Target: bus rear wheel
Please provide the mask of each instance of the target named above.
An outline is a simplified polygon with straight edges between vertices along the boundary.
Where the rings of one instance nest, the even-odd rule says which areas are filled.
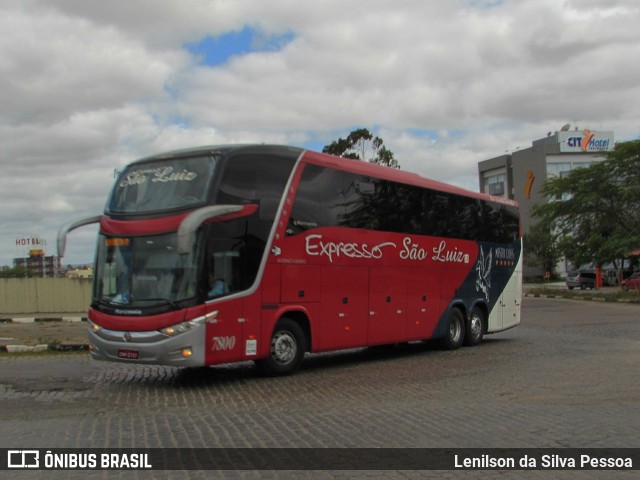
[[[306,349],[305,336],[299,324],[293,320],[288,318],[283,318],[277,324],[273,332],[270,343],[269,354],[267,358],[256,361],[256,365],[262,373],[271,376],[279,376],[291,374],[299,367],[302,362]]]
[[[457,308],[451,308],[449,315],[446,335],[440,339],[440,345],[445,349],[451,350],[459,348],[463,343],[465,331],[465,324],[462,312]]]
[[[486,320],[483,312],[480,308],[476,307],[472,310],[469,320],[466,323],[464,343],[469,346],[473,346],[481,344],[486,326]]]

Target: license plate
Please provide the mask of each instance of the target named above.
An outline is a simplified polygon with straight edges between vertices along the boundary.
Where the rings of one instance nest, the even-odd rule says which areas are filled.
[[[138,351],[130,350],[118,350],[118,358],[134,360],[139,358],[139,353]]]

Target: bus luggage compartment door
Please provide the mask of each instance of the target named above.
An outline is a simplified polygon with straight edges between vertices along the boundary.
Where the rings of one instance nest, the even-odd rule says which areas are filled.
[[[320,334],[319,349],[326,350],[364,346],[367,340],[367,317],[369,278],[369,269],[365,267],[322,267],[321,282],[322,282],[319,326]]]
[[[401,270],[380,269],[372,268],[370,272],[369,303],[368,321],[369,325],[368,344],[373,345],[401,342],[407,340],[407,274]]]
[[[320,267],[304,265],[286,265],[282,268],[280,297],[281,303],[307,303],[318,302],[320,298]]]
[[[425,269],[407,271],[407,340],[423,340],[431,338],[438,321],[440,315],[439,311],[440,307],[440,280],[436,272]]]

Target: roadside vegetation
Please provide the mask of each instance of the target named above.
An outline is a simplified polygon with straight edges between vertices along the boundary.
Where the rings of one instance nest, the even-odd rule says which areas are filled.
[[[615,302],[640,304],[640,291],[630,291],[626,292],[621,289],[613,288],[586,290],[586,291],[555,288],[541,285],[528,288],[525,295],[529,297],[539,298],[543,297],[550,298],[558,298],[595,301],[608,302]]]
[[[613,151],[603,153],[604,159],[587,167],[574,169],[565,175],[548,179],[541,190],[545,197],[553,200],[533,207],[533,214],[539,221],[524,237],[525,262],[553,275],[553,268],[562,256],[577,268],[584,266],[613,269],[619,277],[628,275],[638,268],[640,245],[640,140],[618,143]]]

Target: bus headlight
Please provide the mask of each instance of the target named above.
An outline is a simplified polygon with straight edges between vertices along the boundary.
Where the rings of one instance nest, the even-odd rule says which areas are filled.
[[[167,336],[172,337],[182,334],[191,330],[195,328],[204,323],[206,317],[202,316],[195,319],[178,324],[166,327],[160,330],[161,333]]]

